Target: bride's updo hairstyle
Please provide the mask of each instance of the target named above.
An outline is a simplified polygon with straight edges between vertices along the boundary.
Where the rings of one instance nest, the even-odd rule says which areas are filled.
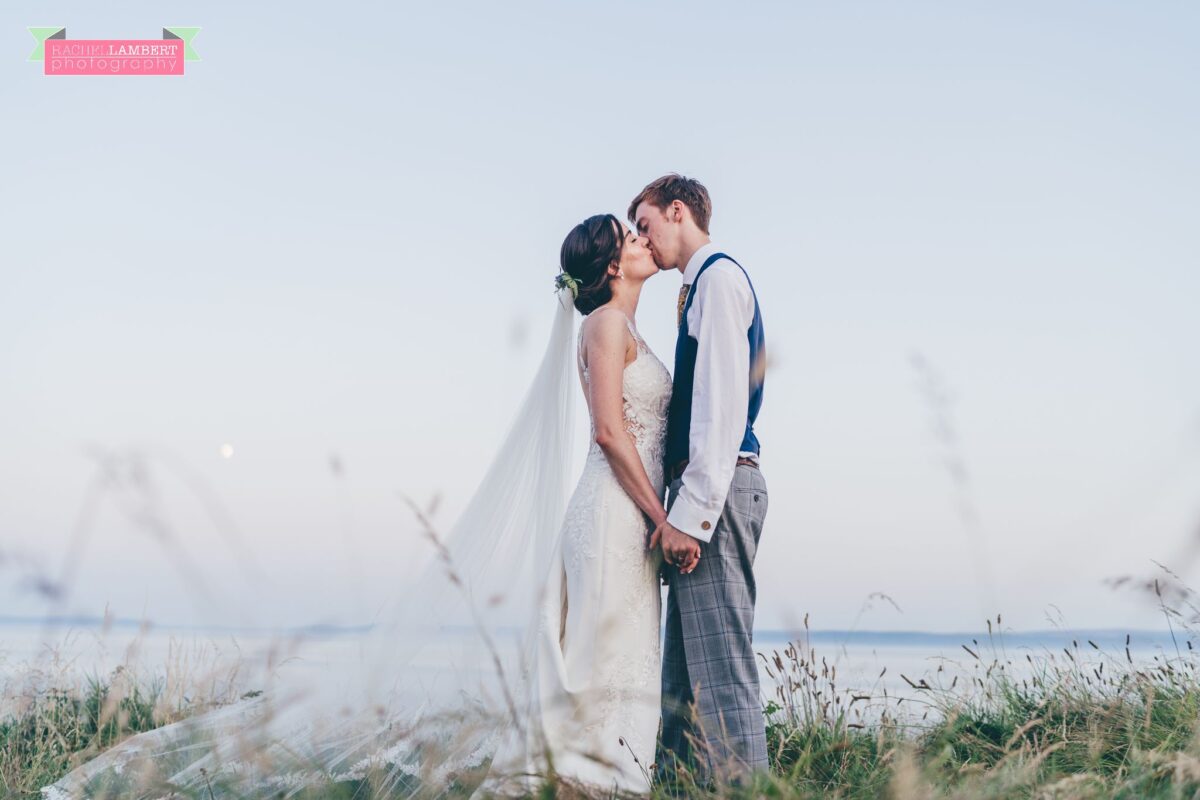
[[[620,262],[624,241],[624,230],[619,220],[612,214],[603,214],[590,217],[574,227],[566,237],[561,247],[559,281],[573,281],[575,290],[574,306],[584,316],[608,302],[612,298],[610,267]]]

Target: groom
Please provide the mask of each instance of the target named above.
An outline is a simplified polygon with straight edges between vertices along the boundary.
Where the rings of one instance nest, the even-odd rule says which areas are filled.
[[[684,764],[702,779],[730,780],[767,767],[765,728],[752,635],[756,585],[752,567],[767,507],[767,490],[757,462],[760,448],[753,426],[761,406],[763,392],[764,334],[757,298],[746,270],[709,240],[711,201],[703,184],[675,173],[651,182],[631,202],[628,214],[639,234],[646,236],[659,269],[679,269],[684,276],[678,304],[678,333],[665,454],[665,475],[669,482],[668,519],[651,534],[650,549],[661,544],[669,588],[662,677],[663,729],[657,764],[668,770]]]

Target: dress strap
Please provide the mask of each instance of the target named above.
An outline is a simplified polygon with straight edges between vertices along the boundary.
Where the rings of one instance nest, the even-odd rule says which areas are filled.
[[[624,312],[620,311],[626,322],[627,328],[633,337],[639,349],[646,349],[647,345],[637,329],[633,319]]]

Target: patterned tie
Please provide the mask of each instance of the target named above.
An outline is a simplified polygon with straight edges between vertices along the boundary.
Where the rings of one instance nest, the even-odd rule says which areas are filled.
[[[679,293],[677,305],[677,327],[682,325],[684,310],[688,293],[691,286],[691,284],[683,284]]]

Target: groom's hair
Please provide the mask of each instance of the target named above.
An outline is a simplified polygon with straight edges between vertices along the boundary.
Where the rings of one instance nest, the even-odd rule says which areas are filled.
[[[707,189],[698,181],[673,172],[648,184],[632,201],[628,210],[628,218],[636,227],[636,214],[638,206],[645,201],[663,211],[677,199],[688,208],[696,224],[705,234],[709,234],[709,225],[712,209],[711,202]]]

